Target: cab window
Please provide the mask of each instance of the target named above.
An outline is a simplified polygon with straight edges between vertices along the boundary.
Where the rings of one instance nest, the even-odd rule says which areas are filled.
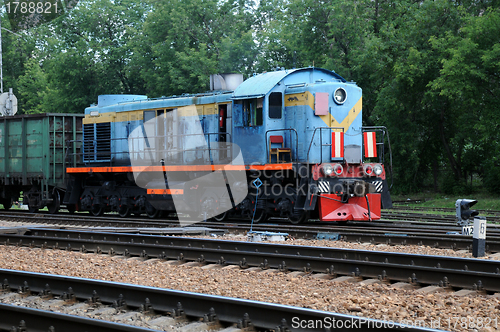
[[[247,127],[260,126],[263,124],[263,98],[255,98],[251,99],[247,99],[236,101],[236,109],[240,109],[241,113],[237,115],[235,114],[238,119],[236,123],[237,126],[243,126]]]
[[[282,104],[283,106],[282,99],[282,93],[280,92],[272,92],[269,96],[269,118],[274,119],[281,119],[282,115]]]

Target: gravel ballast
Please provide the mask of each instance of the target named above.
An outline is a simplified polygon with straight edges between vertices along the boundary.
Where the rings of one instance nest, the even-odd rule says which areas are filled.
[[[210,269],[202,267],[177,266],[168,262],[155,260],[146,261],[101,255],[45,249],[8,246],[0,246],[0,264],[2,268],[97,279],[165,288],[284,304],[396,322],[400,322],[455,331],[493,331],[498,330],[498,318],[500,314],[500,295],[487,295],[476,293],[462,297],[453,292],[426,293],[420,289],[399,288],[382,283],[350,282],[340,282],[334,279],[318,279],[312,275],[300,276],[268,271],[247,271],[232,267]]]

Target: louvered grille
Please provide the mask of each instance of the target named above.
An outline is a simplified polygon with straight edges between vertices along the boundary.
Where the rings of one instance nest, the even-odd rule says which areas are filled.
[[[94,161],[95,156],[94,155],[94,131],[95,127],[94,124],[84,124],[83,127],[83,136],[84,144],[83,142],[84,157],[84,161]]]
[[[95,124],[84,124],[83,132],[84,140],[84,161],[88,162],[97,161],[109,161],[111,158],[111,123],[99,123]]]
[[[96,147],[97,149],[96,160],[101,161],[105,161],[103,160],[109,161],[111,158],[111,125],[108,121],[108,123],[96,123]]]

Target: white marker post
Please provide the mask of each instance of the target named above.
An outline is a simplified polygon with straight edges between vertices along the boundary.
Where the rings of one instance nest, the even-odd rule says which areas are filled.
[[[486,227],[486,217],[474,217],[473,243],[473,257],[481,257],[485,256],[485,249]]]

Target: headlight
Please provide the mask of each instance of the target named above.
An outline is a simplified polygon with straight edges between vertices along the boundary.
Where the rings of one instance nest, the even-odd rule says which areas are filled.
[[[378,176],[382,174],[383,170],[382,166],[378,164],[376,164],[375,166],[374,164],[373,170],[375,174],[376,175]]]
[[[335,164],[333,167],[334,174],[338,176],[342,174],[343,173],[343,169],[342,165],[338,164]]]
[[[334,101],[338,104],[342,104],[346,101],[347,95],[345,89],[341,88],[337,88],[337,89],[334,93],[333,97]]]
[[[372,166],[369,164],[368,164],[364,166],[364,173],[368,176],[372,176],[374,171]]]
[[[332,168],[331,164],[324,164],[323,166],[322,164],[323,173],[328,176],[330,176],[331,175],[333,171],[333,166]]]

